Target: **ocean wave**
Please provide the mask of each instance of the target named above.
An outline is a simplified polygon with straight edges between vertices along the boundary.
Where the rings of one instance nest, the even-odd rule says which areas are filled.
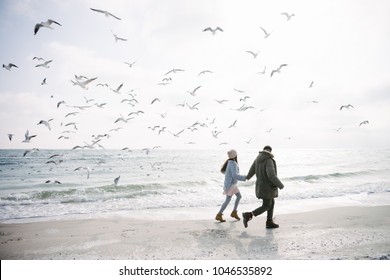
[[[371,173],[371,171],[359,171],[357,172],[339,172],[326,174],[312,175],[295,176],[291,177],[283,178],[284,181],[297,181],[314,182],[321,181],[319,180],[332,179],[345,178],[361,176],[362,175],[366,175]]]

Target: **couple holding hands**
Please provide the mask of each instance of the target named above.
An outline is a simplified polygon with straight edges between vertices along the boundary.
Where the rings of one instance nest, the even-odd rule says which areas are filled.
[[[266,228],[277,228],[280,226],[274,223],[273,219],[273,215],[275,203],[275,198],[278,197],[278,189],[283,189],[284,186],[277,176],[277,169],[271,146],[265,146],[255,159],[246,176],[240,175],[237,157],[237,153],[234,149],[227,152],[228,158],[222,166],[221,171],[225,176],[223,194],[227,196],[215,218],[215,219],[221,222],[226,222],[223,218],[223,212],[230,202],[233,195],[236,195],[236,198],[231,216],[239,221],[240,219],[237,213],[237,209],[242,196],[237,186],[237,182],[240,181],[250,180],[256,174],[256,197],[263,200],[262,206],[250,212],[243,212],[242,215],[245,228],[248,226],[248,222],[254,217],[258,216],[267,211],[267,215]]]

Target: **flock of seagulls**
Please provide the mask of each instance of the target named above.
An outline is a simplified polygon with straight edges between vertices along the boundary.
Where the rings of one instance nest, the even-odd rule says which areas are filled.
[[[93,135],[90,140],[81,145],[76,145],[71,149],[87,149],[104,148],[104,140],[110,138],[116,132],[125,128],[114,125],[126,125],[142,115],[147,113],[145,108],[137,108],[140,104],[134,89],[126,91],[124,82],[119,83],[112,87],[107,83],[99,80],[96,76],[90,77],[75,74],[70,81],[72,85],[86,91],[93,87],[105,88],[119,96],[123,97],[120,103],[126,104],[135,110],[123,114],[119,113],[113,120],[113,127],[109,130],[97,135]],[[79,124],[69,119],[76,118],[84,111],[93,108],[105,109],[108,102],[98,102],[94,98],[85,98],[85,104],[77,106],[69,104],[64,100],[58,101],[56,105],[57,109],[73,109],[65,114],[60,126],[66,129],[59,135],[58,139],[63,141],[71,139],[71,134],[76,134],[79,129]],[[164,125],[150,125],[149,129],[160,135],[168,133],[177,139],[188,131],[194,132],[208,127],[211,137],[218,140],[226,129],[234,129],[241,125],[239,119],[233,120],[223,128],[215,123],[219,120],[214,120],[198,121],[184,128],[176,129],[171,129]],[[201,111],[201,101],[195,99],[206,91],[204,84],[199,83],[186,90],[186,95],[183,95],[184,102],[174,105],[194,112]],[[265,109],[258,109],[250,103],[252,99],[243,89],[232,88],[237,95],[237,106],[229,109],[238,112],[254,111],[261,112]],[[171,68],[170,70],[162,74],[161,81],[155,84],[161,86],[168,86],[173,84],[177,74],[187,71],[181,68]],[[282,69],[289,69],[287,63],[282,63],[269,71],[265,65],[257,74],[263,75],[267,73],[272,79],[276,74],[283,75]],[[43,28],[51,29],[55,26],[64,28],[60,23],[49,18],[47,21],[38,23],[34,26],[34,36]],[[34,66],[49,69],[54,59],[47,60],[43,58],[34,56],[33,60],[39,62]],[[218,32],[223,34],[224,30],[220,26],[208,27],[198,30],[215,36]],[[119,17],[105,10],[90,8],[91,11],[121,21]],[[260,58],[261,50],[252,49],[244,51],[256,61]],[[51,131],[55,121],[51,119],[38,121],[37,125],[42,125]],[[91,167],[81,166],[73,170],[77,172],[85,172],[88,179],[90,175]],[[156,107],[158,103],[162,104],[162,96],[149,99],[149,106]],[[232,100],[226,99],[212,99],[216,106],[225,106]],[[31,135],[27,129],[22,142],[29,143],[38,135]],[[197,72],[197,77],[213,75],[214,71],[207,69]],[[132,69],[137,67],[139,62],[135,60],[122,62]],[[129,40],[117,35],[111,30],[115,42],[125,42]],[[271,32],[260,26],[260,30],[264,33],[264,39],[270,40]],[[3,64],[4,69],[10,71],[14,68],[20,68],[13,63]],[[169,109],[158,114],[162,120],[169,118]],[[290,22],[296,14],[290,13],[280,13]],[[356,108],[350,104],[340,106],[339,110]],[[26,150],[24,156],[38,151],[38,149]],[[9,142],[14,140],[14,133],[8,133]],[[370,121],[366,120],[359,123],[359,126],[367,125]],[[118,186],[120,176],[114,179],[114,185]],[[45,77],[40,85],[47,85],[48,81]],[[313,89],[315,81],[311,81],[308,87]],[[269,128],[264,132],[271,133],[274,128]],[[57,164],[62,163],[54,160],[50,163]],[[220,145],[227,145],[227,142],[220,142]],[[251,143],[251,137],[246,143]],[[152,150],[147,148],[148,153]],[[313,104],[319,101],[312,101]],[[187,142],[193,144],[196,142]]]

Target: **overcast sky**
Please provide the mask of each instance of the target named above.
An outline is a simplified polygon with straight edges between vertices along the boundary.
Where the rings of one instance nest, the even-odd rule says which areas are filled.
[[[94,144],[94,148],[136,149],[160,146],[164,148],[260,148],[267,144],[278,147],[319,148],[390,148],[390,70],[389,61],[390,39],[390,2],[385,0],[290,1],[208,0],[142,0],[122,1],[2,0],[0,5],[0,56],[2,64],[13,63],[19,67],[0,70],[0,148],[67,148]],[[34,36],[35,24],[51,19],[62,25],[52,24],[53,29],[41,27]],[[28,143],[22,143],[26,130],[36,136]],[[108,11],[122,20],[90,10],[91,8]],[[97,77],[84,89],[76,83]],[[35,67],[42,62],[33,57],[43,58],[51,68]],[[208,27],[219,27],[224,31],[202,31]],[[50,121],[50,129],[39,121]],[[283,13],[294,14],[289,21]],[[75,75],[86,76],[77,82]],[[171,69],[185,70],[168,74]],[[267,38],[261,27],[271,34]],[[279,72],[271,73],[284,63]],[[354,107],[339,109],[345,104]],[[115,40],[114,34],[125,40]],[[119,93],[113,92],[122,84]],[[128,121],[117,120],[122,116]],[[247,51],[258,53],[256,57]],[[13,133],[12,141],[7,137]],[[131,67],[124,62],[134,63]],[[194,94],[189,93],[198,87]]]

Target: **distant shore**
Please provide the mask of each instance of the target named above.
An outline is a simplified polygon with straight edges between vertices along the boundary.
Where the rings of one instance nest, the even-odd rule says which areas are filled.
[[[390,206],[348,206],[330,208],[301,213],[278,215],[276,222],[280,224],[280,228],[271,230],[265,228],[265,216],[259,216],[250,221],[247,230],[243,226],[242,221],[235,221],[226,214],[227,223],[219,223],[212,219],[192,220],[185,219],[159,220],[140,220],[124,217],[117,217],[77,220],[52,221],[17,224],[0,224],[0,259],[5,260],[17,259],[22,260],[44,259],[73,260],[113,260],[117,259],[160,260],[176,259],[180,260],[253,259],[286,260],[296,259],[300,260],[361,259],[390,259]]]

